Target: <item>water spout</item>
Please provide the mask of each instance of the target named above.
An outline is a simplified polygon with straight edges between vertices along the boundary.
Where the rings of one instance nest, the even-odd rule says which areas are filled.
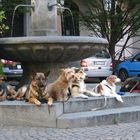
[[[61,6],[62,9],[67,10],[70,14],[72,19],[73,29],[73,33],[75,36],[75,26],[73,14],[71,10],[69,9],[71,8]]]
[[[75,27],[73,14],[71,10],[69,9],[71,8],[65,7],[59,3],[55,3],[55,4],[48,3],[48,9],[51,10],[52,10],[53,6],[57,6],[57,8],[59,8],[61,12],[61,16],[63,25],[61,26],[64,26],[64,20],[63,11],[66,10],[70,13],[72,20],[73,27]],[[75,28],[73,28],[73,33],[75,36]]]
[[[13,27],[15,14],[16,10],[20,7],[29,7],[33,9],[34,11],[35,6],[33,5],[28,5],[24,4],[26,5],[22,4],[18,4],[20,5],[17,5],[14,9],[12,17],[12,21],[11,30],[11,38],[13,35]]]
[[[54,4],[48,3],[48,5],[47,5],[50,12],[54,6],[58,6],[56,7],[59,8],[61,7],[61,4],[57,3]]]

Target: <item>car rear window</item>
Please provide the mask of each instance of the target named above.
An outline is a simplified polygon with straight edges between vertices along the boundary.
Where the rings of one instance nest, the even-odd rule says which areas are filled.
[[[90,58],[101,58],[106,59],[110,58],[110,54],[105,50],[101,50],[97,52],[94,54],[95,55]]]

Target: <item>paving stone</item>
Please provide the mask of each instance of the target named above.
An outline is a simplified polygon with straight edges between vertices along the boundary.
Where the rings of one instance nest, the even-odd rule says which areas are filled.
[[[123,123],[116,125],[110,125],[94,127],[77,128],[71,129],[66,129],[50,128],[40,127],[36,127],[10,126],[0,126],[0,140],[140,140],[140,122],[136,122],[132,123]]]

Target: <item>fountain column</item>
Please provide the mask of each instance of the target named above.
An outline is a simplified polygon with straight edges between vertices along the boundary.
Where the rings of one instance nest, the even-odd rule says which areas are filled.
[[[57,6],[53,6],[50,10],[48,6],[49,4],[51,5],[55,5],[57,2],[57,0],[31,0],[31,5],[34,5],[35,6],[34,10],[31,11],[31,28],[29,32],[29,35],[32,36],[50,36],[57,35]]]

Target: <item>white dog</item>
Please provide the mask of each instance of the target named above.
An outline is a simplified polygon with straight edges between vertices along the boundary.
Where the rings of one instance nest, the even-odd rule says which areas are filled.
[[[81,69],[77,68],[73,68],[75,71],[75,79],[72,83],[71,88],[70,86],[70,90],[72,97],[89,98],[87,97],[90,96],[101,96],[101,95],[96,93],[91,90],[88,90],[84,81],[86,77],[86,73]]]
[[[107,80],[104,80],[94,88],[94,92],[99,93],[97,94],[103,95],[107,97],[115,97],[118,101],[123,102],[122,97],[116,93],[116,87],[115,83],[120,81],[120,79],[115,75],[110,75],[110,76],[105,79]]]

